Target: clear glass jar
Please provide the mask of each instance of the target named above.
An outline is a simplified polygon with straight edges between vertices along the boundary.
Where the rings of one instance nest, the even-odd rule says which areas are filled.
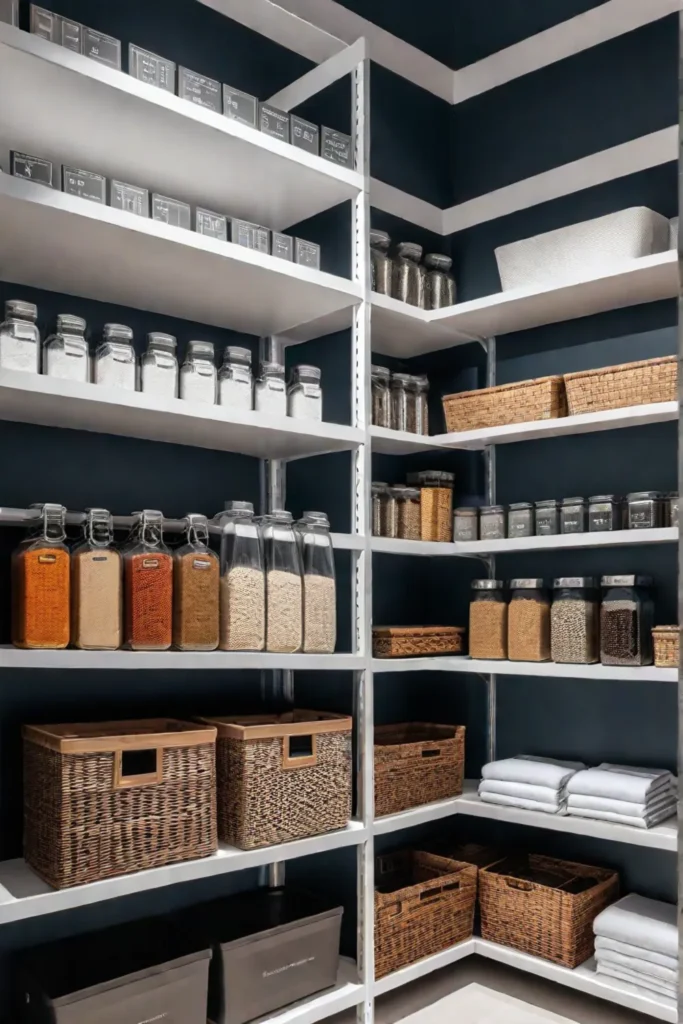
[[[620,530],[622,526],[621,503],[620,499],[614,495],[596,495],[589,497],[588,518],[589,532],[599,532]]]
[[[562,500],[560,510],[560,532],[563,534],[573,534],[586,532],[586,503],[584,498],[580,497],[570,497]]]
[[[124,639],[126,648],[139,651],[150,650],[166,650],[171,647],[173,636],[173,559],[163,540],[163,514],[157,510],[145,510],[134,514],[134,523],[129,540],[123,551],[125,598]]]
[[[384,482],[372,482],[371,488],[372,494],[372,530],[373,536],[383,536],[384,525],[386,516],[385,507],[388,497],[388,484]]]
[[[181,399],[193,402],[212,405],[216,404],[217,392],[217,372],[214,359],[215,355],[213,343],[196,340],[189,342],[185,359],[180,369],[180,377],[179,390]]]
[[[503,580],[481,579],[472,581],[472,593],[469,614],[469,654],[472,659],[507,660],[508,610],[507,595]]]
[[[429,409],[428,405],[429,385],[429,381],[426,375],[420,375],[413,378],[415,382],[416,390],[416,400],[415,425],[416,433],[423,436],[429,436]]]
[[[664,497],[660,491],[646,491],[644,492],[633,492],[626,495],[627,529],[648,529],[657,528],[663,526]]]
[[[387,487],[386,497],[383,501],[382,509],[383,513],[382,528],[382,535],[389,538],[395,539],[399,537],[399,503],[402,499],[406,489],[405,485],[397,485]]]
[[[152,332],[147,335],[147,350],[141,355],[141,388],[142,392],[161,398],[178,398],[179,366],[176,352],[177,342],[174,336],[161,332]]]
[[[453,538],[453,496],[455,477],[453,473],[442,471],[427,470],[408,474],[407,481],[410,486],[418,486],[421,490],[421,539],[426,541],[451,542]]]
[[[31,505],[36,514],[36,525],[29,536],[14,551],[11,562],[12,592],[12,644],[23,649],[62,649],[68,646],[70,639],[70,554],[65,542],[66,532],[66,509],[60,504]]]
[[[68,314],[60,314],[57,318],[55,333],[46,339],[43,349],[43,373],[52,377],[83,382],[90,382],[90,359],[88,345],[85,337],[86,321],[79,317]]]
[[[267,612],[266,651],[280,653],[295,653],[301,649],[303,638],[302,607],[302,577],[301,560],[291,513],[281,510],[274,510],[262,518],[262,530],[266,576],[266,602]]]
[[[388,253],[391,241],[388,233],[378,229],[370,229],[370,251],[372,290],[378,293],[386,295],[391,295],[393,262]]]
[[[395,299],[423,309],[426,309],[426,287],[427,273],[425,267],[420,264],[423,252],[422,246],[409,242],[402,242],[397,245],[397,253],[393,262],[392,287],[392,294]]]
[[[333,653],[336,645],[336,590],[334,557],[328,517],[322,512],[306,511],[297,525],[300,544],[303,573],[303,653]]]
[[[285,370],[283,365],[277,363],[265,362],[260,365],[260,373],[254,388],[254,406],[256,411],[274,417],[285,417],[287,413],[287,396],[285,384]]]
[[[508,610],[508,658],[512,661],[542,662],[550,659],[550,598],[541,578],[526,578],[514,579],[510,582],[511,595]]]
[[[226,346],[222,365],[218,373],[218,403],[233,410],[244,411],[251,411],[253,407],[253,390],[252,359],[250,349],[237,346]]]
[[[452,259],[448,256],[440,254],[426,254],[424,262],[427,273],[427,284],[426,288],[427,308],[434,310],[454,305],[456,301],[456,289],[454,277],[451,272],[452,264]]]
[[[479,540],[479,515],[477,507],[460,507],[455,509],[454,514],[454,541],[466,543]]]
[[[287,412],[290,417],[318,421],[322,421],[323,417],[322,405],[323,401],[323,394],[321,386],[321,370],[314,366],[302,364],[292,367],[290,380],[287,389]]]
[[[504,505],[493,505],[491,506],[483,506],[480,510],[480,539],[485,540],[504,539],[506,536],[506,510]]]
[[[214,523],[221,529],[220,629],[219,648],[226,651],[264,651],[266,639],[266,598],[262,543],[259,528],[254,519],[254,508],[250,502],[234,501],[226,503],[225,510],[214,518]]]
[[[173,553],[173,646],[179,651],[211,651],[217,648],[219,641],[219,590],[220,562],[218,557],[209,546],[209,535],[207,517],[200,514],[188,514],[186,518],[187,525],[186,542]]]
[[[654,603],[652,597],[652,577],[635,575],[603,576],[601,582],[603,594],[600,616],[600,660],[602,664],[616,666],[643,666],[653,664],[652,629],[654,625]]]
[[[83,539],[71,552],[71,643],[77,648],[87,650],[116,650],[122,645],[122,628],[123,600],[121,555],[114,545],[113,519],[109,512],[103,509],[88,509],[83,528]]]
[[[372,420],[372,424],[380,427],[391,428],[391,392],[390,388],[391,374],[387,367],[372,365],[371,370]]]
[[[669,499],[669,525],[673,527],[679,527],[679,514],[680,498],[678,494],[672,493]]]
[[[554,663],[569,664],[592,664],[599,661],[599,602],[596,581],[593,577],[567,577],[555,579],[553,583],[553,602],[551,610],[551,659]]]
[[[518,502],[510,504],[508,512],[508,523],[507,536],[511,538],[530,537],[534,535],[534,512],[532,503],[528,502]]]
[[[124,325],[109,323],[104,326],[102,340],[96,351],[94,363],[94,382],[100,385],[134,391],[137,387],[137,363],[133,340],[134,336],[132,329]]]
[[[403,373],[394,373],[391,380],[391,406],[392,412],[391,425],[392,429],[416,434],[416,405],[417,387],[415,379],[412,375]]]
[[[397,513],[398,521],[398,538],[408,540],[421,540],[421,506],[420,499],[421,493],[418,488],[405,487],[399,497]]]
[[[553,499],[539,501],[535,503],[535,534],[538,536],[544,536],[557,535],[559,532],[559,506],[557,501]]]
[[[40,373],[40,333],[36,323],[38,312],[35,304],[18,300],[8,300],[5,304],[5,320],[0,326],[0,369]]]

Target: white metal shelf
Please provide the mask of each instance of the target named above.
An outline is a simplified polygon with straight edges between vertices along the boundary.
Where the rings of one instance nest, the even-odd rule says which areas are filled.
[[[372,453],[399,455],[406,455],[420,453],[443,447],[440,442],[440,437],[418,435],[403,431],[398,431],[373,425],[370,429]]]
[[[406,984],[408,984],[444,967],[449,966],[475,953],[475,938],[470,938],[429,957],[427,957],[376,980],[374,984],[374,996],[378,997]]]
[[[327,989],[312,996],[288,1005],[281,1010],[253,1021],[252,1024],[300,1024],[312,1024],[354,1007],[364,1000],[364,986],[358,982],[358,972],[356,963],[341,956],[336,985],[331,989]]]
[[[448,556],[468,557],[510,553],[555,550],[578,550],[590,548],[632,546],[668,543],[676,543],[678,539],[678,527],[626,530],[529,537],[454,543],[404,540],[380,537],[373,537],[371,543],[373,552],[409,556],[437,557]]]
[[[235,652],[213,651],[208,652],[158,651],[90,651],[70,649],[62,650],[23,650],[7,645],[0,645],[0,669],[29,669],[96,670],[164,671],[181,670],[273,670],[356,671],[364,668],[364,658],[353,654],[280,654],[264,652]]]
[[[678,683],[678,670],[674,668],[658,668],[654,666],[633,667],[607,666],[599,664],[584,665],[556,664],[552,662],[520,662],[474,659],[464,656],[448,656],[403,658],[373,658],[373,673],[384,673],[435,671],[499,676],[506,675],[529,677],[586,679],[600,681],[616,680]]]
[[[80,55],[5,24],[0,24],[0,93],[12,97],[12,104],[3,104],[0,126],[6,146],[118,178],[172,197],[281,230],[360,194],[365,188],[363,174],[328,161]]]

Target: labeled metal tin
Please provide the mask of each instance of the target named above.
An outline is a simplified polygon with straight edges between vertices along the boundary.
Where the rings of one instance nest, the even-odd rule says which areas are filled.
[[[270,233],[269,229],[254,223],[244,221],[237,218],[232,218],[231,223],[231,241],[236,244],[265,253],[270,253]]]
[[[317,156],[320,152],[320,130],[318,126],[292,114],[291,119],[291,142],[295,147],[300,148]]]
[[[318,244],[297,238],[295,240],[295,263],[316,269],[320,269],[320,258],[321,250]]]
[[[49,187],[54,187],[53,173],[54,169],[53,163],[49,160],[21,152],[12,150],[10,154],[10,175],[43,184]]]
[[[321,131],[321,156],[325,159],[353,169],[354,165],[353,137],[344,133],[322,126]]]
[[[149,217],[149,190],[118,181],[112,180],[109,184],[109,206],[116,208],[144,217]]]
[[[292,262],[294,258],[294,240],[292,236],[272,231],[272,255]]]
[[[257,97],[227,85],[223,85],[223,111],[226,117],[233,119],[241,123],[254,128],[258,128],[258,101]]]
[[[222,107],[221,86],[219,82],[213,79],[194,72],[181,66],[178,73],[178,93],[179,97],[216,112],[222,114]]]
[[[196,209],[195,226],[196,232],[219,240],[228,241],[227,217],[225,215],[197,207]]]
[[[65,193],[74,195],[102,204],[106,204],[107,180],[103,175],[80,169],[64,166],[62,170],[62,188]]]
[[[266,103],[260,103],[259,108],[259,125],[261,131],[284,142],[290,143],[290,114]]]
[[[84,55],[101,63],[121,71],[121,41],[115,38],[84,25],[83,30],[83,51]]]
[[[158,194],[152,194],[152,219],[189,230],[191,227],[191,210],[189,204]]]
[[[155,86],[171,93],[175,94],[176,68],[176,63],[144,49],[129,43],[128,53],[129,57],[129,74],[139,80]]]

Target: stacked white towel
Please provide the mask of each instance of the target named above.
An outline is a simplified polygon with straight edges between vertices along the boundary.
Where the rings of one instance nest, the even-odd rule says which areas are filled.
[[[623,898],[599,914],[594,920],[595,952],[598,973],[636,987],[646,996],[659,995],[671,1000],[677,1000],[678,978],[678,936],[675,905],[632,894]]]
[[[569,814],[594,819],[620,823],[646,829],[653,827],[676,814],[677,780],[669,771],[603,763],[597,767],[578,772],[567,783],[567,808]]]
[[[514,757],[488,763],[482,768],[482,780],[479,785],[479,795],[482,801],[553,814],[567,814],[567,784],[574,774],[585,767],[582,763],[557,760],[529,755],[519,755]]]

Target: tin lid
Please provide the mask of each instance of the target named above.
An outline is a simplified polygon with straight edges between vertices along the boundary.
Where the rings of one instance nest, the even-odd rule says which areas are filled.
[[[420,498],[420,489],[411,487],[406,487],[404,490],[403,497],[408,500],[416,500]]]
[[[38,313],[37,307],[35,304],[21,300],[7,300],[5,304],[5,314],[7,318],[11,317],[36,321]]]
[[[321,378],[321,371],[319,367],[306,364],[299,364],[292,367],[292,377],[307,378],[319,381]]]
[[[431,485],[442,486],[454,486],[455,474],[450,472],[433,470],[428,470],[410,473],[407,476],[407,484],[427,486]]]
[[[148,347],[158,347],[166,349],[172,352],[176,351],[177,341],[175,337],[169,334],[162,332],[150,332],[147,336]]]
[[[661,625],[659,626],[653,627],[652,633],[664,633],[669,634],[678,633],[681,627],[677,625]]]
[[[533,504],[530,502],[518,502],[509,504],[509,512],[515,511],[530,510],[533,508]]]
[[[84,318],[69,314],[59,314],[56,321],[58,333],[64,333],[68,334],[75,333],[84,333],[86,329],[86,322]]]
[[[408,489],[407,485],[403,484],[397,484],[395,485],[390,485],[388,488],[389,493],[393,496],[401,499],[405,497],[405,493]]]
[[[562,577],[553,579],[553,589],[573,588],[588,589],[595,589],[597,586],[596,578],[588,576],[584,577]]]
[[[224,510],[228,512],[246,512],[252,514],[254,513],[254,504],[248,501],[238,500],[233,500],[231,501],[226,501],[224,505]]]
[[[621,499],[619,497],[613,494],[608,494],[604,495],[595,495],[589,497],[589,504],[600,503],[614,503],[619,501]]]
[[[262,362],[260,365],[260,372],[262,377],[267,376],[273,376],[284,377],[285,369],[283,365],[275,362]]]
[[[385,231],[372,228],[370,231],[369,235],[371,247],[384,252],[388,251],[391,241],[389,234]]]
[[[482,506],[480,510],[480,515],[499,514],[505,512],[505,505],[491,505],[489,506]]]
[[[103,333],[103,337],[106,341],[113,340],[119,341],[132,342],[134,335],[132,329],[124,325],[112,323],[104,324]]]
[[[416,381],[418,386],[418,390],[428,391],[430,386],[429,381],[427,375],[418,375],[414,378]]]
[[[423,252],[423,247],[417,243],[411,242],[402,242],[397,244],[397,252],[400,257],[406,258],[417,263],[421,260]]]
[[[251,351],[247,348],[228,345],[224,351],[224,362],[229,363],[234,361],[238,362],[251,364]]]
[[[506,587],[504,581],[495,579],[478,579],[472,581],[471,586],[472,590],[487,591],[502,590]]]
[[[556,508],[558,505],[558,501],[555,499],[545,499],[543,500],[535,502],[535,506],[538,510],[538,508]]]
[[[291,513],[285,510],[279,509],[273,509],[263,517],[266,520],[283,524],[293,524],[293,517]]]
[[[626,501],[630,503],[638,501],[655,500],[661,500],[664,496],[662,492],[658,491],[643,491],[641,492],[631,492],[626,495]]]
[[[431,269],[437,270],[444,273],[448,273],[451,269],[452,265],[452,258],[442,254],[430,253],[425,255],[424,260],[426,266]]]
[[[304,525],[311,525],[325,527],[329,529],[330,524],[328,516],[323,512],[318,511],[304,510],[302,517],[299,522]]]
[[[378,495],[384,493],[388,491],[388,483],[384,482],[379,482],[375,481],[377,482],[372,482],[371,486],[372,494]]]
[[[391,376],[391,372],[388,367],[381,366],[377,365],[371,365],[371,375],[380,379],[384,380],[389,381]]]
[[[415,387],[416,379],[413,375],[401,372],[392,373],[391,382],[393,387],[394,384],[404,386],[411,389]]]
[[[564,498],[561,502],[562,506],[585,506],[585,498],[578,496],[580,497],[572,497]]]
[[[613,576],[602,576],[601,583],[601,587],[623,587],[638,586],[647,587],[652,586],[653,581],[652,577],[644,575],[615,575]]]
[[[475,507],[470,506],[466,507],[458,507],[454,509],[454,515],[459,516],[477,516],[479,510]]]
[[[214,358],[214,344],[210,342],[198,340],[189,341],[187,355],[189,357],[198,357],[213,360]]]
[[[519,589],[540,589],[544,587],[544,580],[541,578],[522,578],[518,579],[512,579],[510,582],[510,588],[514,590]]]

